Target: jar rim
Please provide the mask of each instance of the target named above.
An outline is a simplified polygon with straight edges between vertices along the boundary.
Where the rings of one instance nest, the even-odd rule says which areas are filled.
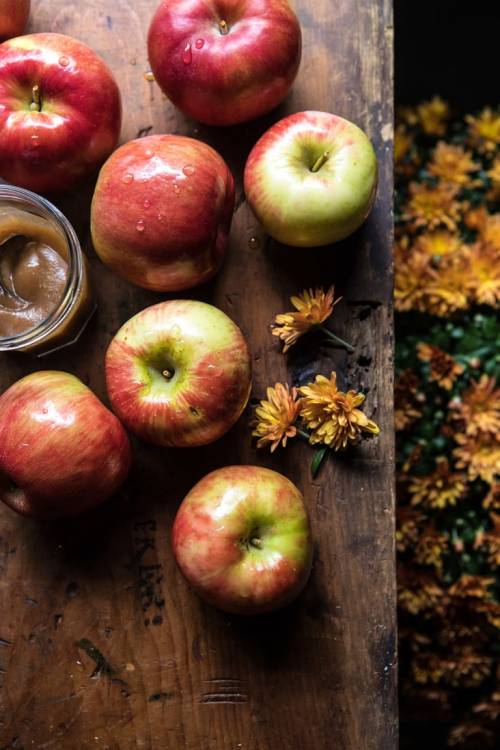
[[[0,337],[0,351],[14,351],[34,346],[40,343],[62,324],[71,311],[75,300],[80,294],[84,277],[84,263],[83,254],[79,240],[73,227],[64,214],[53,204],[45,198],[31,191],[12,185],[0,184],[0,202],[7,201],[33,211],[41,211],[41,217],[54,221],[62,232],[68,246],[69,272],[63,295],[57,307],[44,320],[28,330],[14,336]]]

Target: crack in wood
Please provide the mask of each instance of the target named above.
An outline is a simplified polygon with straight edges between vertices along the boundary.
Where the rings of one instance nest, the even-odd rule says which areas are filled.
[[[175,691],[170,691],[168,692],[160,692],[152,694],[148,699],[148,702],[164,702],[173,698],[177,695]]]
[[[6,639],[0,637],[0,646],[4,647],[8,647],[12,646],[12,642],[11,642]]]
[[[247,693],[245,692],[242,680],[238,678],[211,678],[203,681],[214,687],[214,689],[203,694],[200,703],[205,704],[234,704],[247,703],[249,700]]]
[[[205,704],[234,704],[247,703],[249,699],[246,694],[237,692],[215,692],[211,693],[207,693],[202,696],[200,703]]]
[[[91,678],[95,678],[103,674],[111,676],[115,671],[105,657],[99,650],[90,640],[83,638],[76,642],[76,646],[84,651],[96,664],[95,668],[91,675]]]

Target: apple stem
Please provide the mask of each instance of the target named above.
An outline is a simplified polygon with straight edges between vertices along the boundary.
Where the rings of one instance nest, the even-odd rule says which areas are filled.
[[[225,20],[220,20],[219,23],[220,34],[224,35],[228,34],[229,30],[227,23]]]
[[[162,371],[162,375],[168,380],[172,379],[172,378],[174,375],[175,374],[173,370],[170,369],[166,369]]]
[[[255,537],[250,540],[250,545],[256,548],[261,549],[262,549],[262,542],[260,538]]]
[[[35,84],[32,88],[32,101],[30,105],[30,110],[35,111],[41,112],[42,108],[41,96],[40,92],[40,88],[38,84]]]
[[[319,157],[311,168],[311,172],[315,173],[318,172],[328,159],[330,155],[328,151],[326,151]]]
[[[346,349],[348,352],[352,353],[356,350],[352,345],[347,342],[334,334],[329,330],[323,326],[318,326],[319,330],[325,334],[329,338],[334,342]]]

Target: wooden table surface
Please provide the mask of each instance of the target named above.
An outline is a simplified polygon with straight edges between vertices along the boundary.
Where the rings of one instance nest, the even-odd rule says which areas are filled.
[[[124,491],[99,511],[69,522],[39,523],[24,520],[3,506],[0,511],[0,745],[1,749],[218,750],[395,750],[397,745],[392,388],[391,238],[392,172],[392,12],[390,0],[300,0],[296,3],[303,29],[304,47],[301,70],[291,96],[275,113],[253,124],[231,129],[210,129],[184,119],[147,79],[146,33],[157,0],[34,0],[30,28],[72,34],[94,47],[113,68],[124,95],[123,141],[147,133],[176,132],[198,137],[219,149],[235,172],[238,188],[230,256],[223,270],[209,286],[187,294],[216,303],[240,325],[251,345],[254,367],[253,399],[262,397],[268,384],[335,367],[342,383],[367,391],[367,410],[381,426],[381,436],[339,459],[329,459],[314,482],[309,475],[310,449],[302,443],[273,455],[256,451],[249,435],[250,409],[226,438],[202,450],[162,450],[135,443],[135,468]],[[180,578],[171,553],[169,531],[177,506],[188,489],[209,470],[232,463],[258,463],[284,472],[303,490],[311,517],[315,544],[314,570],[306,591],[291,608],[263,619],[241,619],[223,614],[201,603]],[[242,168],[250,147],[267,127],[286,113],[318,108],[346,116],[368,130],[380,159],[380,184],[374,212],[362,230],[350,240],[323,250],[290,250],[268,241],[246,205],[241,186]],[[25,356],[0,355],[0,385],[2,389],[30,370],[56,368],[76,373],[104,399],[103,354],[114,332],[134,313],[161,298],[120,281],[102,267],[91,250],[88,227],[92,183],[59,202],[76,227],[91,261],[99,311],[76,347],[38,361]],[[334,314],[333,329],[356,345],[355,355],[330,349],[327,357],[310,364],[303,354],[284,357],[268,326],[276,313],[289,309],[288,296],[308,285],[334,283],[344,299]]]

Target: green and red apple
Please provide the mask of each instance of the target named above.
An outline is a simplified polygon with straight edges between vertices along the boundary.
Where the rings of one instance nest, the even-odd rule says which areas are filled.
[[[116,273],[132,283],[156,291],[178,291],[204,283],[217,272],[225,256],[234,207],[234,182],[231,172],[220,155],[208,145],[191,138],[174,135],[154,135],[129,142],[115,152],[101,169],[92,204],[91,228],[94,247],[101,260]]]
[[[227,612],[249,615],[265,613],[286,605],[298,596],[307,582],[311,567],[312,547],[309,523],[302,496],[297,487],[283,475],[269,469],[253,466],[228,466],[208,474],[191,490],[181,504],[175,519],[172,532],[173,551],[181,572],[192,587],[205,601]]]
[[[131,451],[127,434],[119,421],[79,379],[67,373],[55,371],[39,371],[23,378],[10,387],[0,398],[0,500],[19,513],[41,519],[75,515],[98,506],[116,492],[127,476],[131,461]]]
[[[357,230],[369,215],[375,198],[377,183],[377,159],[372,145],[365,133],[353,123],[343,118],[325,112],[305,111],[288,116],[275,124],[261,137],[252,150],[245,165],[244,180],[245,195],[254,213],[271,237],[286,245],[301,247],[323,246],[342,240]]]
[[[247,344],[240,329],[225,313],[213,306],[199,301],[174,300],[157,304],[140,312],[122,326],[108,348],[105,364],[108,393],[113,409],[127,427],[144,440],[163,446],[187,447],[205,445],[218,439],[230,429],[241,415],[248,401],[251,385],[251,363]]]
[[[0,0],[0,41],[21,35],[24,31],[27,24],[30,12],[30,0]]]
[[[298,20],[287,0],[164,0],[160,5],[151,23],[148,39],[149,60],[156,80],[169,99],[186,115],[209,125],[232,125],[250,120],[269,112],[283,100],[296,77],[301,57],[301,32]]]
[[[62,34],[40,33],[15,38],[0,45],[0,176],[11,183],[41,193],[61,191],[68,189],[97,170],[116,146],[121,128],[121,100],[119,90],[111,71],[100,57],[82,42]]]

